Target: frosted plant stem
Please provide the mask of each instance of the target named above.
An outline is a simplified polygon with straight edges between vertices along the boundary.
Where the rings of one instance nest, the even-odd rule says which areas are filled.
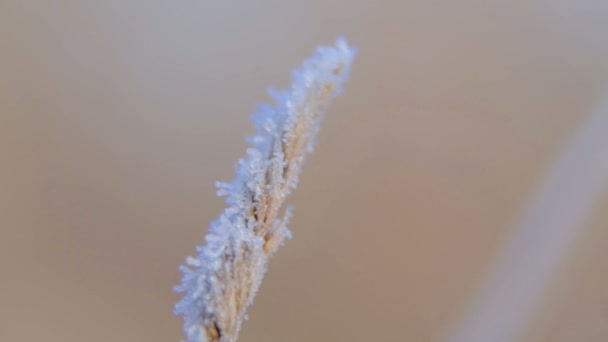
[[[282,219],[278,217],[286,197],[295,186],[306,154],[312,151],[323,113],[331,101],[341,90],[348,77],[355,52],[344,40],[338,39],[334,47],[319,47],[315,55],[293,72],[291,87],[281,92],[271,91],[276,106],[261,106],[253,118],[257,134],[248,140],[252,145],[247,151],[247,156],[236,164],[236,178],[230,183],[217,183],[218,195],[225,196],[228,206],[212,224],[206,237],[206,245],[197,248],[198,256],[187,258],[187,266],[182,266],[183,280],[176,290],[185,294],[175,307],[175,313],[184,316],[184,329],[188,342],[232,342],[236,341],[242,322],[265,273],[269,258],[289,233],[286,226],[289,215],[289,209]]]
[[[469,308],[460,324],[448,340],[452,342],[506,342],[515,341],[520,338],[544,289],[560,260],[567,252],[572,242],[584,226],[585,221],[602,191],[608,183],[608,96],[586,120],[563,151],[535,198],[515,233],[503,250],[477,298]]]

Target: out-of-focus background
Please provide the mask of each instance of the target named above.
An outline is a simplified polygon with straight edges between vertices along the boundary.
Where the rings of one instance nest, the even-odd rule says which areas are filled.
[[[0,341],[177,341],[181,336],[181,320],[171,314],[177,296],[171,289],[181,279],[176,267],[191,253],[224,205],[214,194],[214,180],[231,180],[234,162],[245,153],[244,136],[253,133],[248,117],[257,103],[269,100],[265,88],[287,86],[290,72],[320,44],[329,44],[342,34],[360,50],[345,95],[335,102],[323,126],[318,147],[307,163],[299,187],[289,201],[297,207],[290,227],[294,235],[275,257],[239,341],[440,341],[458,320],[494,257],[564,144],[608,88],[608,5],[600,1],[337,1],[32,1],[4,0],[0,2]],[[525,331],[524,341],[608,341],[608,196],[604,196],[567,256],[563,258]]]

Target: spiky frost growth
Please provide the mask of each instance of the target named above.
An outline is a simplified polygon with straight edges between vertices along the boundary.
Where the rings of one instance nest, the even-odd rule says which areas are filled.
[[[235,342],[241,325],[265,272],[268,260],[285,237],[289,235],[286,225],[290,212],[289,207],[283,219],[278,218],[279,212],[290,189],[296,186],[299,173],[306,154],[311,152],[323,113],[330,102],[340,92],[348,76],[355,53],[344,40],[338,39],[334,47],[319,47],[315,55],[293,72],[291,87],[281,92],[270,91],[276,103],[272,106],[261,106],[253,117],[257,134],[248,140],[252,145],[247,151],[247,156],[236,164],[236,178],[230,183],[217,183],[218,195],[226,197],[226,202],[229,206],[211,226],[205,240],[207,245],[197,247],[198,256],[186,258],[187,266],[180,267],[183,273],[182,284],[176,287],[176,291],[185,293],[183,298],[175,305],[175,314],[183,315],[185,333],[189,342]]]

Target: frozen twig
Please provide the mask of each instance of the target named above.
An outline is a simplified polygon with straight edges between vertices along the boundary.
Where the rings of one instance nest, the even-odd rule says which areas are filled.
[[[217,183],[218,195],[225,196],[228,206],[212,224],[206,237],[206,245],[197,248],[198,256],[187,258],[187,266],[182,266],[183,280],[176,290],[185,294],[175,307],[175,312],[184,317],[184,329],[188,342],[236,342],[241,324],[265,273],[269,258],[289,232],[286,227],[290,212],[289,208],[283,218],[279,218],[279,213],[290,190],[296,186],[301,166],[307,153],[311,152],[323,113],[332,99],[339,93],[348,76],[355,51],[343,40],[339,39],[334,47],[320,47],[315,55],[304,62],[302,66],[293,73],[291,87],[281,92],[271,92],[276,104],[272,106],[261,106],[253,118],[257,134],[248,140],[252,145],[247,151],[247,156],[236,164],[236,178],[230,183]]]

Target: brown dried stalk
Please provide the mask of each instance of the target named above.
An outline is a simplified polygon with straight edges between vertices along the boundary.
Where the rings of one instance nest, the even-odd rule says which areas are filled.
[[[176,313],[184,316],[184,329],[189,342],[235,342],[247,309],[251,303],[263,277],[269,258],[289,233],[286,227],[289,211],[283,219],[277,217],[291,188],[295,187],[306,154],[311,151],[323,113],[331,101],[340,91],[347,78],[355,51],[342,40],[338,40],[335,47],[322,47],[294,73],[292,86],[286,91],[274,94],[276,107],[263,107],[254,117],[257,133],[250,141],[253,145],[248,151],[248,156],[238,162],[236,179],[231,183],[218,183],[218,194],[226,196],[229,206],[212,225],[206,239],[206,246],[198,248],[199,257],[187,259],[187,264],[194,269],[183,266],[183,282],[175,289],[186,294],[176,306]]]

